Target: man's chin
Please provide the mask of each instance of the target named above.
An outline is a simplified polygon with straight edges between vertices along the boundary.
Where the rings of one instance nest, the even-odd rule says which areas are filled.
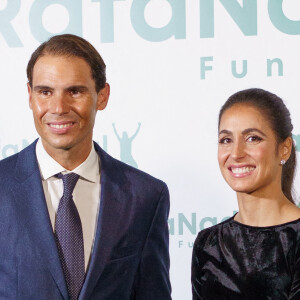
[[[47,149],[55,151],[56,150],[63,150],[67,151],[71,150],[74,146],[74,143],[73,143],[69,141],[46,141],[42,139],[41,138],[44,147],[47,151]]]

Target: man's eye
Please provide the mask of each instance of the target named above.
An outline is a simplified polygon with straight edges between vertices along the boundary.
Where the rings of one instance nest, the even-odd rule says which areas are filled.
[[[70,90],[70,94],[73,95],[78,95],[80,93],[79,90]]]
[[[48,90],[42,90],[40,93],[45,96],[47,96],[51,94],[52,93]]]
[[[220,144],[227,144],[231,142],[231,139],[227,137],[223,138],[222,137],[219,141]]]

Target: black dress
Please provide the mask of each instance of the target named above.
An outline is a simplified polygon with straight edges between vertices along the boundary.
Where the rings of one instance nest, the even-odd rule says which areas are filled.
[[[251,300],[267,300],[300,299],[300,219],[284,224],[267,227],[253,227],[234,221],[233,217],[219,224],[201,231],[194,244],[192,263],[192,279],[193,299],[218,300]]]

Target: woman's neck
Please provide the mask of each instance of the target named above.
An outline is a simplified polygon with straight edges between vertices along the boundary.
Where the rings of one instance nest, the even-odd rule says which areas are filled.
[[[235,220],[241,223],[253,226],[263,227],[277,225],[292,221],[300,218],[300,209],[287,199],[281,190],[279,191],[273,191],[269,193],[258,193],[258,192],[249,194],[245,193],[237,193],[238,202],[239,210],[238,214],[235,216]]]

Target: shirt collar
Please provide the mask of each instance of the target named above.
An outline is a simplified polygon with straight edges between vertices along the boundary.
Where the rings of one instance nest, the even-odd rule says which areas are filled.
[[[40,139],[39,139],[36,145],[36,151],[37,159],[39,166],[41,174],[43,180],[46,180],[54,176],[59,173],[66,173],[73,172],[79,175],[83,178],[89,181],[93,182],[97,182],[100,175],[100,164],[99,157],[93,145],[90,154],[84,162],[78,166],[73,170],[67,170],[56,161],[48,154],[44,148]]]

